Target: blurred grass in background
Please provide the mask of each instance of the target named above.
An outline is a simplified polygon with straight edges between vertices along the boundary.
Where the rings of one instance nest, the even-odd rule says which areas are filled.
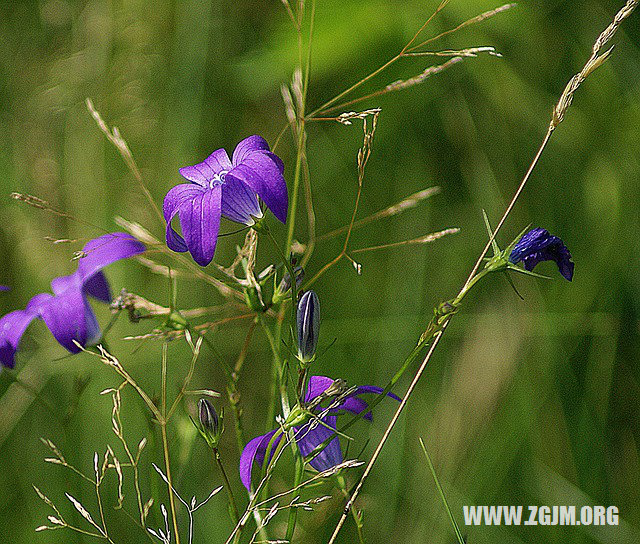
[[[620,507],[620,527],[463,527],[471,543],[628,543],[640,541],[640,338],[640,235],[640,27],[636,13],[617,35],[614,56],[581,88],[564,124],[558,129],[500,238],[503,245],[530,222],[563,237],[577,264],[573,283],[515,280],[526,301],[520,301],[502,278],[490,278],[472,297],[450,328],[360,497],[370,542],[451,543],[454,537],[417,440],[423,437],[457,517],[463,504],[612,504]],[[295,33],[279,1],[47,1],[0,2],[0,214],[1,283],[13,287],[1,300],[3,313],[23,306],[34,293],[46,290],[52,277],[70,272],[72,247],[48,243],[43,237],[88,239],[114,227],[115,214],[146,224],[160,237],[163,231],[121,160],[86,112],[86,96],[127,140],[157,203],[179,179],[177,167],[198,162],[218,146],[231,150],[241,138],[257,132],[273,142],[286,121],[278,87],[290,78],[296,59]],[[315,284],[323,306],[322,344],[336,343],[315,365],[314,371],[356,383],[385,384],[413,345],[436,303],[456,293],[486,240],[481,208],[496,222],[545,132],[552,107],[570,76],[583,66],[595,38],[621,5],[621,0],[529,2],[435,44],[440,49],[492,45],[505,56],[470,59],[410,90],[362,103],[361,107],[383,107],[373,153],[367,169],[360,218],[424,188],[439,184],[443,191],[410,212],[354,232],[352,248],[405,240],[452,225],[463,232],[430,245],[364,253],[360,278],[345,260]],[[38,437],[51,438],[73,464],[91,473],[93,453],[115,443],[110,427],[111,398],[97,393],[120,382],[110,370],[85,354],[68,359],[41,324],[34,325],[22,343],[21,378],[41,391],[42,403],[0,374],[0,536],[12,544],[92,541],[67,531],[33,533],[50,512],[30,487],[35,483],[79,526],[84,522],[64,499],[65,490],[93,508],[94,492],[67,470],[42,462],[48,454]],[[395,55],[436,7],[435,1],[323,0],[317,6],[309,104],[312,110]],[[348,223],[356,186],[355,154],[361,143],[361,126],[310,122],[308,152],[319,234]],[[171,443],[178,486],[186,497],[204,497],[222,481],[209,453],[181,409]],[[248,438],[263,432],[271,362],[264,336],[256,334],[239,384]],[[110,347],[149,391],[159,394],[160,344],[118,341],[123,336],[148,332],[152,323],[128,324],[122,316],[111,335]],[[124,432],[132,446],[146,435],[151,443],[143,457],[143,496],[167,497],[149,462],[161,460],[153,424],[144,419],[142,405],[128,390],[123,397]],[[132,261],[113,265],[107,272],[115,292],[122,287],[166,305],[167,283]],[[325,542],[343,506],[338,494],[312,514],[302,512],[300,542]],[[231,529],[222,493],[196,516],[196,542],[221,542]],[[486,0],[454,0],[428,27],[427,38],[499,4]],[[11,190],[34,194],[93,225],[95,229],[29,208],[8,198]],[[182,308],[221,303],[219,295],[198,281],[180,281],[178,300]],[[221,327],[211,338],[228,363],[236,358],[249,323]],[[225,392],[224,376],[206,348],[193,384]],[[430,60],[421,58],[399,62],[362,92],[420,73]],[[146,540],[125,515],[108,507],[108,523],[116,543]],[[230,419],[221,449],[239,496],[243,496],[235,468],[238,457]],[[171,383],[181,381],[190,359],[181,342],[169,346]],[[368,432],[375,444],[392,409],[382,406],[372,427],[358,426],[355,456]],[[339,240],[319,244],[307,270],[308,277],[339,252]],[[242,234],[221,239],[215,260],[229,263]],[[292,179],[294,152],[288,132],[278,149]],[[80,397],[73,391],[79,376],[90,380]],[[275,257],[263,243],[259,258],[264,265]],[[350,521],[340,541],[352,542],[356,535]],[[304,213],[300,214],[298,238],[306,241]],[[149,524],[162,524],[156,503]],[[108,309],[98,309],[102,324],[109,320]],[[105,503],[116,503],[113,483]],[[125,486],[126,500],[134,501],[133,489]]]

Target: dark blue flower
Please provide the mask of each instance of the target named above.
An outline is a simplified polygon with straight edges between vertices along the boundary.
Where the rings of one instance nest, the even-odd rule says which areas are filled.
[[[337,416],[346,411],[356,414],[360,414],[366,411],[369,404],[358,396],[365,393],[381,394],[383,389],[376,386],[358,386],[349,396],[341,399],[339,403],[328,410],[316,405],[314,412],[322,415],[320,419],[324,425],[316,421],[312,421],[292,428],[300,452],[303,457],[310,455],[317,447],[333,436],[324,449],[309,462],[312,467],[321,472],[329,469],[344,461],[339,439],[334,432],[337,428]],[[254,461],[261,467],[264,463],[268,446],[278,430],[274,430],[252,439],[245,447],[241,455],[239,470],[242,483],[249,491],[251,487],[251,477]],[[311,376],[309,380],[304,402],[309,403],[315,400],[334,385],[334,380],[324,376]],[[274,440],[270,452],[271,457],[283,435],[279,434]],[[368,421],[372,420],[372,412],[366,412],[363,417]],[[392,393],[388,393],[389,396],[399,401],[399,397]]]
[[[145,252],[145,246],[129,234],[117,232],[102,236],[87,243],[83,248],[76,272],[70,275],[53,279],[51,283],[53,294],[41,293],[34,296],[29,302],[24,310],[16,310],[0,318],[0,365],[12,368],[15,364],[15,356],[20,340],[29,324],[36,318],[43,320],[57,341],[71,353],[76,353],[80,350],[75,343],[85,346],[96,342],[101,337],[100,329],[87,297],[88,295],[103,302],[111,302],[110,287],[101,269],[118,260]]]
[[[215,252],[221,217],[250,226],[263,215],[258,200],[258,196],[282,223],[286,222],[288,207],[287,187],[283,174],[284,166],[280,158],[270,151],[268,144],[262,137],[255,135],[242,140],[235,149],[231,161],[225,149],[218,149],[199,164],[180,168],[180,174],[192,183],[174,186],[164,198],[163,211],[166,224],[166,241],[169,248],[177,252],[189,251],[198,265],[205,266],[211,262]],[[177,214],[180,220],[183,236],[178,235],[171,226],[171,221]]]
[[[540,228],[534,228],[523,235],[514,247],[509,257],[509,261],[514,264],[522,261],[526,270],[532,271],[539,262],[551,260],[556,262],[559,270],[563,277],[570,281],[572,280],[574,269],[574,264],[571,260],[571,254],[563,242],[559,237],[551,235],[547,230]]]

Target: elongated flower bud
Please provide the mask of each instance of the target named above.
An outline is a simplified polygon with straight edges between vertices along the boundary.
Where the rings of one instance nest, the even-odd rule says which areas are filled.
[[[320,320],[320,310],[319,299],[314,291],[307,291],[301,298],[298,305],[297,323],[298,343],[298,355],[300,360],[305,363],[311,361],[315,356],[318,341]]]
[[[196,426],[203,437],[212,448],[216,448],[222,433],[221,421],[213,405],[205,398],[201,398],[198,402],[198,416],[199,422]]]

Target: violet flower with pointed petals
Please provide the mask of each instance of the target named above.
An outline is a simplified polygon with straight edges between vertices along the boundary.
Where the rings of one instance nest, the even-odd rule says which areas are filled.
[[[523,235],[514,247],[509,257],[510,262],[514,264],[522,261],[526,270],[532,271],[539,262],[553,260],[557,265],[559,270],[563,277],[569,281],[573,280],[574,264],[571,260],[571,254],[568,249],[560,238],[552,235],[546,230],[542,228],[533,228]]]
[[[320,419],[325,425],[312,420],[302,425],[292,427],[300,453],[305,457],[312,453],[317,447],[333,436],[324,449],[310,461],[310,465],[320,472],[327,470],[343,462],[343,456],[339,439],[334,433],[337,428],[337,416],[347,411],[358,415],[368,409],[368,403],[358,396],[367,393],[380,394],[384,391],[382,387],[372,386],[359,386],[347,398],[342,398],[339,403],[328,410],[316,405],[314,412],[324,414]],[[249,492],[251,488],[251,478],[254,461],[260,466],[264,464],[268,447],[278,429],[252,439],[247,443],[241,455],[239,469],[241,481]],[[306,404],[313,401],[334,385],[334,380],[324,376],[311,376],[309,381],[305,397]],[[283,435],[279,434],[273,442],[270,452],[270,460]],[[370,411],[363,416],[368,421],[372,421],[372,415]],[[387,393],[391,398],[400,401],[399,397],[392,393]]]
[[[54,278],[51,283],[53,294],[41,293],[34,296],[29,302],[24,310],[16,310],[0,318],[0,365],[13,368],[19,343],[27,327],[36,318],[42,319],[58,342],[72,354],[80,351],[74,341],[83,346],[89,345],[99,340],[101,333],[96,317],[88,301],[88,295],[103,302],[110,302],[112,298],[108,282],[101,269],[115,261],[136,255],[145,251],[145,246],[131,235],[119,232],[104,235],[87,243],[83,248],[76,272],[70,275]]]
[[[166,241],[169,248],[177,252],[190,252],[196,263],[204,267],[210,263],[214,255],[222,216],[232,221],[252,226],[263,214],[258,201],[258,196],[282,223],[286,222],[288,207],[288,197],[286,183],[283,175],[284,165],[280,158],[270,151],[268,144],[262,137],[255,135],[242,140],[235,149],[231,161],[225,149],[218,149],[199,164],[180,168],[179,173],[192,183],[177,185],[168,192],[163,202],[163,212],[166,223]],[[171,226],[171,221],[177,214],[179,218],[183,235],[179,235]]]

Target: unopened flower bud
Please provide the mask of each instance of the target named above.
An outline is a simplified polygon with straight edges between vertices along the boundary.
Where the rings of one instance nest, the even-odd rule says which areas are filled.
[[[285,272],[279,285],[277,290],[281,297],[291,289],[291,278],[289,272]],[[296,285],[298,289],[300,287],[304,278],[304,269],[298,265],[294,270],[296,278]]]
[[[199,421],[196,425],[200,433],[207,442],[211,448],[217,447],[223,428],[221,424],[222,414],[219,417],[211,402],[204,398],[201,398],[198,403],[198,415]]]
[[[305,363],[311,361],[315,356],[318,341],[320,320],[320,310],[319,299],[314,291],[307,291],[301,298],[298,305],[297,322],[298,348],[298,355],[300,360]]]

